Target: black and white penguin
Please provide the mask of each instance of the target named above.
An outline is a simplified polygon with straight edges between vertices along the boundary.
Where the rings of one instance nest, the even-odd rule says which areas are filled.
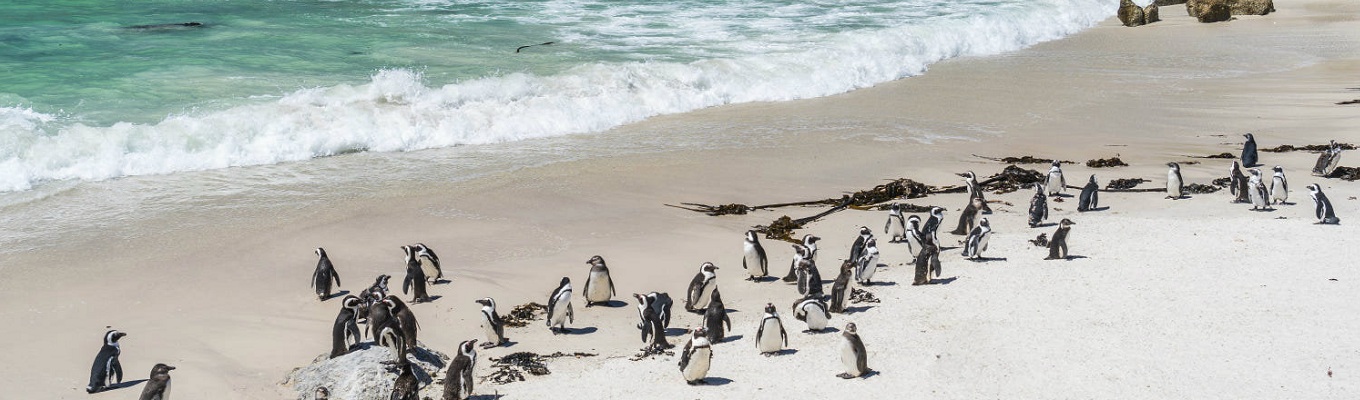
[[[315,252],[319,257],[312,279],[312,285],[319,299],[323,301],[330,298],[332,289],[331,282],[333,280],[336,287],[341,285],[339,276],[323,248],[317,247]]]
[[[984,258],[982,254],[987,248],[991,230],[988,220],[984,217],[974,229],[970,233],[965,242],[965,247],[963,253],[964,257],[974,260]]]
[[[827,327],[831,316],[828,305],[818,296],[810,296],[799,300],[794,303],[793,308],[795,319],[805,322],[807,329],[803,332],[821,332]]]
[[[1034,186],[1035,190],[1035,194],[1031,200],[1028,212],[1029,217],[1028,222],[1031,228],[1037,227],[1044,220],[1048,219],[1049,210],[1047,204],[1047,197],[1044,192],[1044,186],[1036,183]]]
[[[849,299],[852,288],[852,275],[855,268],[853,263],[849,260],[845,260],[842,264],[838,275],[833,284],[831,295],[831,301],[829,305],[829,311],[836,313],[845,313],[845,307],[849,304]]]
[[[938,232],[939,228],[943,222],[944,214],[944,209],[940,207],[931,207],[930,216],[926,221],[922,227],[923,236],[929,236],[931,241],[937,245],[940,243],[938,236]]]
[[[857,326],[852,322],[847,324],[842,332],[843,341],[841,353],[841,360],[845,368],[846,372],[836,375],[844,379],[850,379],[864,376],[871,371],[867,366],[867,353],[864,345],[857,332]]]
[[[413,311],[401,300],[398,297],[389,295],[384,300],[389,308],[390,312],[400,326],[403,340],[407,350],[415,348],[418,344],[417,338],[419,326]]]
[[[1098,197],[1099,187],[1094,174],[1090,176],[1087,184],[1083,188],[1080,194],[1079,199],[1078,211],[1081,212],[1091,211],[1099,207],[1098,204]]]
[[[427,246],[422,243],[416,243],[412,248],[416,257],[420,262],[422,271],[426,278],[428,283],[432,284],[437,283],[443,278],[442,267],[438,256]]]
[[[330,400],[330,393],[328,388],[321,386],[316,389],[313,400]]]
[[[687,311],[698,313],[702,313],[707,307],[713,292],[717,289],[716,272],[717,267],[710,262],[706,262],[701,265],[699,273],[697,273],[688,286],[685,307]]]
[[[550,294],[548,301],[548,306],[546,324],[554,334],[566,332],[570,332],[565,326],[566,323],[574,323],[574,311],[571,304],[571,298],[572,288],[568,277],[563,277],[560,282],[558,287]]]
[[[342,306],[333,324],[332,337],[332,350],[329,358],[335,358],[348,353],[356,345],[362,341],[362,335],[357,325],[358,314],[363,301],[358,296],[348,295],[342,299]]]
[[[119,359],[121,351],[119,340],[127,334],[116,330],[108,330],[103,337],[103,343],[93,362],[90,378],[90,382],[86,389],[87,393],[94,393],[106,390],[109,385],[122,382],[123,373]]]
[[[1277,165],[1273,169],[1272,183],[1270,189],[1270,198],[1272,204],[1276,203],[1283,204],[1287,202],[1288,196],[1288,184],[1282,167]]]
[[[714,291],[711,299],[704,313],[704,324],[708,340],[713,344],[721,343],[725,338],[725,332],[731,330],[731,322],[724,305],[721,299],[720,292]],[[724,330],[724,322],[726,325],[726,330]]]
[[[585,280],[584,295],[586,302],[586,307],[590,307],[596,304],[604,304],[610,301],[615,292],[614,285],[611,278],[610,272],[601,256],[595,255],[586,262],[591,266],[586,282]]]
[[[866,245],[864,252],[859,259],[855,261],[855,271],[854,278],[856,282],[865,286],[871,285],[873,276],[875,275],[878,265],[880,253],[876,245],[876,239],[870,239]]]
[[[938,258],[939,248],[936,242],[926,241],[923,245],[921,252],[915,259],[915,276],[913,281],[913,285],[924,285],[930,283],[930,273],[933,272],[937,277],[941,274],[940,267],[940,263]]]
[[[400,334],[400,327],[391,312],[389,303],[383,298],[369,303],[366,321],[367,330],[374,341],[380,345],[384,345],[382,336],[382,328],[391,326],[395,328],[395,332]]]
[[[917,216],[913,215],[908,217],[907,222],[907,234],[906,239],[908,246],[908,250],[911,254],[914,260],[920,253],[922,246],[922,238],[924,234],[921,229],[922,224],[921,219]]]
[[[1242,149],[1241,158],[1244,167],[1250,168],[1258,165],[1258,160],[1257,145],[1252,134],[1250,132],[1243,135],[1246,139]]]
[[[412,364],[406,359],[402,359],[397,362],[398,375],[394,381],[392,390],[389,400],[419,400],[419,386],[420,382],[416,377],[414,373]]]
[[[646,295],[649,305],[657,315],[662,324],[663,329],[669,328],[673,301],[666,292],[651,292]]]
[[[1075,223],[1068,219],[1063,219],[1059,224],[1059,226],[1052,236],[1048,244],[1049,250],[1049,254],[1046,260],[1061,259],[1067,259],[1068,255],[1067,238],[1070,230],[1070,226]]]
[[[363,299],[371,301],[374,300],[379,300],[384,297],[389,293],[389,283],[391,276],[383,274],[375,278],[374,283],[369,288],[365,290],[365,296],[374,297],[369,299]]]
[[[1250,176],[1248,182],[1249,197],[1253,206],[1252,210],[1258,210],[1262,211],[1274,209],[1270,205],[1270,197],[1269,192],[1264,183],[1259,169],[1253,168],[1250,171]]]
[[[817,248],[816,244],[821,238],[808,234],[802,238],[802,245],[807,249],[807,255],[803,255],[797,251],[797,247],[795,247],[795,256],[791,262],[789,272],[782,280],[785,282],[797,282],[796,270],[798,262],[802,259],[815,260],[816,252]]]
[[[1315,205],[1315,215],[1318,220],[1317,224],[1339,224],[1339,220],[1336,216],[1332,205],[1326,196],[1322,191],[1320,185],[1316,183],[1308,186],[1309,191]]]
[[[458,353],[450,363],[445,375],[442,400],[464,400],[470,397],[474,388],[473,374],[477,357],[476,350],[476,339],[461,342],[458,348]]]
[[[414,249],[410,246],[400,246],[405,253],[406,273],[403,283],[403,294],[410,294],[411,289],[414,288],[413,302],[418,303],[429,301],[430,299],[426,290],[426,276],[420,262],[415,254]]]
[[[168,372],[176,368],[162,363],[157,363],[151,370],[149,377],[138,400],[169,400],[171,391],[171,378]]]
[[[760,278],[768,276],[768,260],[765,251],[760,243],[754,230],[747,230],[744,242],[744,248],[743,267],[746,271],[748,275],[747,280],[756,281]]]
[[[906,239],[907,233],[905,217],[899,204],[895,203],[890,206],[888,218],[884,228],[884,232],[889,238],[889,243],[896,243]]]
[[[977,219],[981,213],[982,208],[985,204],[980,198],[972,198],[969,203],[960,214],[957,227],[949,233],[956,235],[967,235],[973,228],[976,224]]]
[[[709,370],[712,354],[712,350],[704,328],[699,327],[693,329],[691,337],[683,349],[679,363],[679,367],[686,382],[691,385],[706,384],[705,379]]]
[[[1316,176],[1327,176],[1332,174],[1339,165],[1340,154],[1343,149],[1337,144],[1335,140],[1331,140],[1329,148],[1320,153],[1315,165],[1312,170],[1312,174]]]
[[[1167,198],[1175,200],[1183,197],[1184,191],[1183,192],[1184,184],[1180,170],[1179,163],[1171,162],[1166,164],[1169,168],[1166,188],[1168,194]]]
[[[800,295],[807,296],[815,296],[820,297],[824,295],[823,286],[819,271],[814,262],[810,260],[800,260],[797,272],[798,278],[798,290]]]
[[[1047,175],[1047,178],[1044,186],[1047,190],[1050,196],[1056,196],[1062,193],[1066,190],[1066,182],[1060,167],[1060,162],[1055,160],[1052,165]]]
[[[972,171],[970,171],[958,175],[964,177],[965,186],[971,203],[971,199],[977,199],[981,205],[978,207],[979,213],[986,214],[991,214],[992,212],[985,198],[985,193],[976,178],[976,174]]]
[[[482,317],[481,325],[487,337],[487,341],[483,343],[482,348],[491,348],[503,345],[509,341],[504,334],[504,324],[501,318],[496,311],[496,304],[493,298],[489,297],[485,297],[474,302],[482,306],[480,310]]]
[[[757,348],[763,355],[769,356],[779,353],[787,343],[787,334],[777,313],[776,307],[771,303],[767,303],[764,315],[760,323],[755,341]],[[777,336],[774,332],[778,332]]]
[[[1245,174],[1240,169],[1238,161],[1233,161],[1230,171],[1230,180],[1229,184],[1230,192],[1237,197],[1232,201],[1235,203],[1249,203],[1248,192],[1248,180]]]
[[[866,241],[873,237],[872,232],[869,228],[862,226],[859,229],[859,233],[851,247],[850,254],[847,260],[857,260],[862,252]]]
[[[665,336],[665,328],[662,321],[652,303],[653,300],[648,296],[640,294],[633,295],[638,301],[638,306],[640,321],[638,327],[641,331],[641,340],[648,345],[643,350],[659,350],[674,347],[668,343]]]

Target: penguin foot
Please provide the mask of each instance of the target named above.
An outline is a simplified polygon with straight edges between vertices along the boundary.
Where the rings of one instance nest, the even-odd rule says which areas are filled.
[[[852,379],[857,377],[848,373],[842,373],[837,375],[837,377],[839,377],[843,379]]]
[[[693,386],[694,385],[706,385],[707,381],[704,379],[698,379],[700,380],[689,381],[686,383]]]

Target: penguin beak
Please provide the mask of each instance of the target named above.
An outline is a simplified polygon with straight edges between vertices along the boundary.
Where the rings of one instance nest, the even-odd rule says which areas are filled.
[[[167,366],[167,369],[170,370],[174,370],[177,368],[173,366]]]

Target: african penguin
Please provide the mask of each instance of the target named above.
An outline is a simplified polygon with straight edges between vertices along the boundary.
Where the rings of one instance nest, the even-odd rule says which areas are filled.
[[[591,266],[586,280],[583,294],[586,301],[586,307],[590,307],[596,304],[607,304],[611,299],[615,292],[614,286],[608,269],[603,258],[598,255],[596,255],[586,262]]]
[[[1320,185],[1316,183],[1308,186],[1311,196],[1315,204],[1315,215],[1318,220],[1317,224],[1339,224],[1339,220],[1336,216],[1332,205],[1326,196],[1322,191]]]
[[[798,276],[798,290],[800,295],[821,297],[824,294],[822,281],[817,266],[810,260],[800,260],[797,272]]]
[[[710,262],[706,262],[701,265],[699,273],[695,275],[688,287],[687,292],[685,307],[687,311],[698,313],[702,313],[706,308],[711,297],[717,286],[716,275],[716,266]]]
[[[1321,152],[1312,170],[1312,174],[1316,176],[1327,176],[1334,172],[1339,164],[1339,160],[1342,149],[1335,140],[1331,140],[1328,149]]]
[[[789,272],[782,280],[785,282],[796,282],[797,278],[796,271],[797,265],[799,260],[806,258],[806,259],[815,260],[816,252],[817,248],[816,243],[821,238],[808,234],[802,238],[802,244],[807,250],[807,255],[805,256],[796,252],[794,259],[791,262]]]
[[[571,304],[571,296],[572,288],[568,277],[563,277],[560,282],[558,287],[550,294],[548,301],[548,306],[546,324],[554,334],[570,332],[565,326],[566,322],[574,323],[574,311]]]
[[[845,313],[845,308],[849,302],[849,297],[852,290],[852,276],[854,268],[854,264],[849,260],[845,260],[842,264],[838,275],[833,284],[831,295],[831,301],[829,305],[829,311],[836,313]]]
[[[410,246],[400,246],[405,253],[406,271],[406,275],[403,281],[403,294],[410,294],[410,290],[414,287],[413,302],[418,303],[431,300],[426,291],[426,276],[415,254],[414,249]]]
[[[709,343],[704,327],[698,327],[693,329],[691,337],[682,351],[679,366],[683,377],[689,385],[706,384],[705,379],[709,369],[712,355],[710,341]]]
[[[868,243],[864,252],[859,259],[855,261],[855,271],[854,278],[856,282],[865,286],[871,285],[871,280],[876,272],[878,265],[880,253],[876,245],[876,240],[871,239]]]
[[[939,248],[935,242],[927,242],[924,243],[920,254],[916,257],[915,264],[915,276],[913,281],[913,285],[924,285],[930,283],[930,273],[933,272],[937,277],[941,274],[940,267],[940,263],[938,258]]]
[[[330,394],[328,388],[321,386],[316,389],[313,400],[330,400]]]
[[[422,243],[416,243],[412,248],[416,257],[419,261],[423,273],[430,284],[438,283],[443,277],[442,268],[438,256],[428,247]]]
[[[323,248],[317,247],[314,252],[319,256],[319,259],[312,278],[312,285],[319,299],[323,301],[331,297],[331,281],[333,280],[336,287],[341,286],[339,274],[334,268],[325,251]]]
[[[768,276],[768,260],[764,249],[759,241],[755,231],[748,230],[745,237],[744,244],[743,268],[747,271],[748,276],[747,280],[756,281],[760,278]]]
[[[152,369],[141,394],[138,400],[169,400],[171,391],[171,378],[168,372],[176,368],[162,363],[157,363]]]
[[[1248,181],[1245,174],[1241,170],[1237,161],[1233,161],[1230,171],[1230,181],[1229,185],[1230,193],[1236,196],[1233,203],[1245,203],[1249,202],[1247,189]]]
[[[704,324],[709,342],[713,344],[721,343],[725,338],[725,332],[731,329],[731,322],[724,305],[721,299],[720,292],[714,291],[711,299],[704,314]],[[726,323],[726,330],[724,330],[724,323]]]
[[[757,332],[756,340],[756,344],[758,351],[767,356],[774,355],[781,351],[784,346],[787,346],[787,334],[777,313],[776,308],[772,303],[767,303],[764,314]]]
[[[841,359],[846,371],[836,376],[846,379],[861,377],[867,374],[871,371],[867,366],[867,353],[862,341],[857,332],[857,326],[853,323],[847,323],[842,333],[843,340],[841,355]]]
[[[1252,134],[1250,132],[1243,135],[1246,139],[1242,149],[1241,156],[1240,157],[1244,167],[1252,167],[1257,166],[1258,156],[1257,149],[1257,145]]]
[[[501,318],[496,311],[496,302],[490,297],[485,297],[474,302],[482,306],[480,310],[482,317],[481,325],[487,337],[487,341],[483,343],[482,348],[492,348],[506,344],[508,341],[504,334],[504,324]]]
[[[1169,168],[1166,188],[1168,194],[1167,198],[1175,200],[1176,199],[1180,199],[1183,195],[1184,182],[1180,170],[1179,163],[1171,162],[1166,164]]]
[[[469,398],[473,391],[473,373],[477,356],[475,351],[476,339],[461,342],[457,354],[451,362],[445,376],[442,400],[463,400]]]
[[[647,295],[649,305],[657,315],[662,324],[663,330],[669,328],[671,313],[673,302],[668,293],[662,292],[650,292]]]
[[[985,199],[985,193],[976,178],[976,174],[972,171],[958,175],[964,177],[965,187],[969,196],[970,204],[972,199],[977,199],[981,205],[978,208],[978,212],[984,214],[991,214],[992,212]]]
[[[908,251],[912,254],[913,260],[919,255],[922,247],[922,238],[924,234],[921,230],[921,219],[917,216],[913,215],[907,218],[907,232],[906,240],[908,244]]]
[[[412,365],[408,360],[402,359],[397,362],[398,375],[394,381],[392,391],[389,400],[419,400],[419,386],[420,382],[414,374]]]
[[[1088,182],[1083,188],[1080,194],[1079,200],[1078,211],[1081,212],[1092,211],[1099,207],[1098,204],[1098,197],[1099,187],[1094,174],[1092,174]]]
[[[905,217],[899,204],[895,203],[891,205],[887,221],[884,228],[884,232],[889,238],[889,243],[896,243],[906,239],[907,234]]]
[[[673,347],[666,341],[665,332],[665,328],[656,310],[651,304],[652,300],[647,296],[640,294],[633,294],[638,301],[639,316],[641,321],[638,326],[641,331],[641,340],[648,345],[643,350],[656,350],[667,349]]]
[[[956,229],[949,233],[956,235],[967,235],[975,225],[978,217],[980,215],[983,204],[982,200],[978,198],[972,198],[969,203],[960,214]]]
[[[847,260],[857,260],[862,252],[866,241],[873,237],[871,230],[867,227],[861,226],[859,229],[859,233],[852,245],[851,248],[850,254]]]
[[[944,209],[940,207],[931,207],[930,216],[926,221],[922,228],[923,236],[928,236],[932,242],[938,245],[940,242],[938,236],[938,229],[943,222],[944,214]],[[924,243],[925,239],[922,240]]]
[[[987,248],[991,230],[988,220],[984,217],[974,229],[970,233],[965,242],[965,247],[963,252],[963,256],[975,260],[984,258],[982,254]]]
[[[1285,204],[1288,198],[1288,185],[1282,166],[1275,166],[1273,169],[1272,183],[1270,189],[1271,204],[1276,203]]]
[[[123,373],[119,359],[121,348],[118,341],[127,334],[116,330],[108,330],[103,337],[103,343],[93,362],[90,378],[90,382],[86,389],[87,393],[94,393],[106,390],[109,385],[122,382]]]
[[[1047,204],[1047,199],[1044,192],[1044,186],[1036,183],[1034,186],[1035,190],[1035,195],[1031,200],[1028,212],[1029,217],[1028,222],[1031,228],[1037,227],[1042,221],[1048,218],[1049,211]]]
[[[1249,197],[1253,206],[1252,210],[1259,210],[1263,211],[1272,209],[1270,205],[1268,189],[1264,186],[1261,173],[1259,169],[1253,168],[1249,170],[1251,174],[1248,181]]]
[[[827,304],[819,296],[809,296],[794,302],[793,309],[795,319],[805,322],[807,329],[803,332],[819,332],[824,330],[827,326],[831,317]]]
[[[1048,244],[1049,250],[1049,254],[1046,260],[1061,259],[1067,259],[1068,255],[1067,238],[1070,230],[1070,226],[1075,223],[1068,219],[1064,219],[1060,221],[1059,226],[1052,236]]]
[[[403,341],[407,349],[414,349],[418,344],[417,337],[419,325],[413,312],[404,302],[397,297],[389,295],[385,300],[390,312],[399,324],[401,330]]]
[[[362,335],[357,326],[357,319],[362,301],[358,296],[348,295],[342,299],[342,306],[333,324],[332,341],[332,350],[329,358],[335,358],[348,353],[353,347],[362,341]]]
[[[385,302],[384,298],[369,303],[366,321],[367,330],[374,341],[380,345],[384,345],[381,335],[383,328],[387,327],[391,324],[394,328],[397,323],[391,312],[389,303]],[[400,332],[398,326],[396,332]]]
[[[1052,164],[1047,176],[1044,186],[1047,190],[1050,196],[1056,196],[1064,192],[1066,188],[1066,182],[1060,167],[1060,162],[1055,160]]]

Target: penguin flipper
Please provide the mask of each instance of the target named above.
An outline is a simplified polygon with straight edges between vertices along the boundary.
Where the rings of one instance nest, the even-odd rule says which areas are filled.
[[[116,358],[112,359],[110,364],[111,368],[111,374],[110,378],[116,378],[116,383],[122,383],[123,379],[123,372],[120,361]]]
[[[725,310],[723,314],[723,319],[726,324],[728,331],[732,330],[731,324],[732,325],[730,318],[726,313]]]
[[[689,342],[688,340],[683,350],[681,358],[679,362],[679,367],[682,372],[687,366],[690,360],[692,346],[693,344],[692,338]]]
[[[338,271],[335,271],[332,266],[330,272],[334,280],[337,287],[338,287],[342,286]]]
[[[412,275],[408,273],[403,281],[403,294],[409,294],[409,290],[413,284],[413,280],[414,280]]]
[[[566,314],[568,318],[568,322],[574,324],[574,311],[573,307],[571,303],[568,303],[567,307]]]
[[[780,329],[780,333],[783,343],[784,347],[788,345],[787,340],[787,334],[781,322],[779,325]]]

